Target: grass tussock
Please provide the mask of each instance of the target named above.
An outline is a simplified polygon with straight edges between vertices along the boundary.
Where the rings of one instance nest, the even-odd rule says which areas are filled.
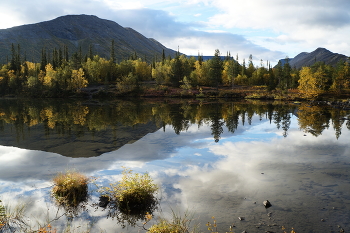
[[[105,187],[101,188],[100,192],[102,192],[104,196],[108,196],[111,201],[116,203],[118,208],[121,212],[126,213],[133,214],[133,212],[139,213],[140,211],[145,213],[153,209],[157,202],[155,195],[158,190],[158,186],[154,184],[152,179],[148,173],[142,174],[137,173],[133,173],[131,169],[124,169],[121,181],[114,183],[110,184],[110,187]]]
[[[200,232],[198,228],[199,228],[199,224],[192,224],[193,220],[192,216],[189,212],[185,212],[184,215],[182,215],[178,214],[173,211],[172,212],[172,219],[170,220],[164,218],[160,218],[157,222],[157,223],[151,226],[147,231],[147,233],[195,233]],[[146,224],[152,219],[151,215],[147,214],[146,216],[146,220],[145,224]]]
[[[71,206],[78,206],[81,202],[86,200],[88,192],[88,188],[89,178],[85,176],[85,175],[75,171],[68,171],[64,173],[59,173],[53,178],[54,186],[52,190],[52,193],[58,203],[62,205]]]
[[[23,202],[19,203],[14,206],[7,204],[3,204],[3,203],[0,199],[0,232],[15,232],[23,229],[26,231],[28,230],[28,226],[25,219],[25,212],[27,205],[27,204]]]

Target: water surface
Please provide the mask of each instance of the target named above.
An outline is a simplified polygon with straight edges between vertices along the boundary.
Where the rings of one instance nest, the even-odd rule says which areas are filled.
[[[160,202],[159,209],[153,212],[154,218],[171,217],[172,210],[180,214],[188,211],[192,213],[194,222],[199,223],[203,232],[208,232],[205,223],[213,221],[212,216],[216,219],[220,233],[228,231],[231,224],[235,232],[263,232],[267,231],[282,232],[282,226],[289,230],[293,227],[298,232],[337,232],[341,229],[350,230],[350,165],[348,112],[337,109],[329,109],[301,104],[270,102],[208,102],[190,103],[186,101],[148,101],[78,102],[5,100],[0,103],[0,200],[13,204],[23,201],[28,204],[28,215],[33,217],[32,223],[64,215],[52,223],[57,229],[71,223],[75,227],[92,227],[94,232],[144,232],[138,225],[142,226],[142,219],[133,227],[126,221],[108,218],[108,211],[94,206],[98,199],[94,183],[90,185],[90,199],[74,218],[68,218],[63,209],[58,209],[49,194],[52,187],[51,179],[58,172],[73,168],[96,178],[95,185],[106,185],[119,179],[124,166],[141,173],[148,172],[161,189],[158,195]],[[268,199],[273,206],[266,209],[262,203]]]

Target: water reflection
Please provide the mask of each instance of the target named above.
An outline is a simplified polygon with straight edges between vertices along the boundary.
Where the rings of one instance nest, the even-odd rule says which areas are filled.
[[[57,106],[50,103],[37,103],[29,107],[18,102],[1,106],[2,141],[11,146],[25,145],[27,149],[32,148],[40,151],[27,150],[11,147],[0,147],[0,199],[13,200],[17,195],[34,198],[31,214],[50,211],[50,216],[55,216],[57,209],[52,205],[48,196],[53,175],[72,167],[90,176],[98,177],[97,183],[103,185],[119,180],[123,165],[141,173],[147,171],[162,188],[160,210],[154,212],[156,216],[171,215],[172,210],[183,212],[189,209],[196,213],[196,221],[201,222],[205,233],[205,223],[216,217],[220,232],[228,231],[228,226],[234,223],[236,232],[280,231],[282,225],[288,229],[295,228],[297,232],[310,232],[339,231],[337,225],[349,230],[350,215],[349,152],[348,112],[337,109],[327,109],[305,105],[274,103],[211,103],[191,104],[186,102],[171,104],[160,102],[149,103],[115,102],[108,105],[85,103],[65,103]],[[93,229],[103,229],[107,232],[138,232],[139,227],[123,229],[116,219],[107,219],[108,211],[89,205],[100,202],[96,194],[90,197],[86,212],[81,212],[73,219],[85,222],[95,221]],[[66,150],[63,154],[43,152],[59,147],[61,142],[77,151]],[[267,199],[273,204],[267,211],[261,203]],[[141,215],[136,220],[124,223],[142,225]],[[90,155],[91,151],[96,155],[81,159],[80,155]],[[243,222],[237,217],[246,217]]]
[[[86,157],[97,156],[109,151],[117,150],[124,145],[138,140],[148,134],[154,132],[167,125],[171,125],[174,132],[178,134],[187,130],[191,124],[197,124],[199,128],[203,125],[210,125],[212,138],[215,142],[219,142],[225,126],[229,132],[234,133],[239,125],[251,124],[252,115],[258,115],[261,119],[266,118],[278,128],[283,130],[283,136],[287,137],[290,124],[290,119],[293,114],[297,114],[300,129],[315,136],[319,135],[332,124],[336,131],[335,136],[339,138],[344,123],[349,130],[350,124],[347,118],[347,112],[339,109],[329,109],[303,104],[298,107],[292,104],[284,104],[277,102],[266,103],[262,102],[250,103],[246,102],[238,103],[209,103],[192,104],[187,102],[172,104],[161,102],[146,102],[116,101],[111,103],[79,102],[37,101],[1,100],[0,105],[0,118],[1,144],[34,150],[48,151],[71,157]]]

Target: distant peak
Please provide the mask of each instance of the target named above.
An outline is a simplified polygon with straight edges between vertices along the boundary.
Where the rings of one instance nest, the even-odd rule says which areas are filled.
[[[317,51],[317,52],[321,51],[325,51],[330,52],[330,51],[324,48],[320,47],[316,49],[315,52]]]
[[[70,18],[85,17],[98,18],[97,16],[93,15],[79,14],[75,15],[74,14],[70,15],[66,15],[57,17],[57,19],[64,18]]]
[[[74,21],[78,21],[82,20],[87,21],[85,20],[91,21],[95,21],[102,20],[102,19],[94,15],[91,15],[81,14],[79,15],[69,15],[61,16],[49,21],[69,21],[67,22]]]

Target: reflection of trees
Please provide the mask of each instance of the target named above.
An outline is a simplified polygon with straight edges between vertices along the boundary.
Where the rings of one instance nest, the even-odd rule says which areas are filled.
[[[211,114],[210,116],[211,124],[211,132],[212,130],[211,136],[212,134],[216,143],[220,141],[221,136],[219,136],[223,133],[223,129],[224,121],[220,120],[222,119],[221,110],[222,105],[214,104],[215,106],[214,110]]]
[[[277,111],[275,111],[272,113],[272,117],[273,121],[276,125],[277,129],[280,129],[281,126],[283,130],[283,136],[286,137],[290,126],[291,120],[290,121],[291,117],[290,109],[285,107],[284,105],[280,105]]]
[[[332,124],[335,131],[336,136],[337,140],[339,138],[341,134],[341,130],[342,126],[344,123],[346,118],[344,117],[347,115],[346,111],[338,109],[334,109],[331,113]],[[347,126],[349,122],[350,121],[347,121]]]
[[[335,131],[335,135],[338,140],[341,134],[342,125],[346,122],[346,126],[350,131],[350,125],[349,120],[346,120],[347,115],[347,111],[335,108],[326,108],[318,106],[311,106],[303,105],[299,107],[298,115],[299,119],[298,120],[300,128],[306,132],[310,133],[315,136],[318,136],[322,134],[323,130],[329,127],[331,122],[333,127]]]
[[[299,107],[298,116],[298,122],[301,129],[308,133],[310,133],[316,137],[322,134],[323,130],[329,127],[329,121],[331,116],[329,112],[325,109],[318,106],[309,106],[303,105]]]
[[[237,128],[238,128],[239,122],[239,115],[240,113],[236,106],[232,103],[231,102],[231,106],[229,106],[225,120],[226,126],[229,132],[230,132],[234,133]]]
[[[113,130],[113,135],[117,135],[120,126],[135,126],[152,122],[160,128],[170,124],[177,135],[186,130],[193,124],[210,126],[215,141],[219,140],[224,130],[224,124],[231,133],[235,133],[240,124],[251,124],[253,116],[258,116],[261,120],[265,117],[279,129],[283,130],[283,134],[286,138],[291,122],[291,115],[298,106],[271,102],[267,103],[257,101],[252,104],[245,102],[235,102],[191,104],[187,102],[168,104],[164,102],[157,102],[151,103],[147,102],[117,101],[107,104],[103,103],[86,105],[79,102],[39,101],[7,100],[0,102],[0,131],[4,130],[6,125],[10,125],[11,129],[15,134],[18,141],[30,136],[30,128],[39,125],[43,127],[47,136],[55,133],[64,136],[74,136],[79,137],[89,133],[93,135],[98,131],[109,129]],[[345,111],[338,109],[328,109],[317,106],[299,105],[298,122],[301,129],[316,136],[320,135],[322,131],[332,125],[337,138],[341,135],[342,126],[346,123],[346,128],[350,129],[350,125]]]
[[[180,107],[182,106],[175,104],[177,105],[173,105],[169,106],[169,113],[171,121],[172,126],[176,134],[180,134],[181,131],[184,131],[188,129],[189,125],[189,121],[186,119],[185,118],[184,113],[184,109]]]

